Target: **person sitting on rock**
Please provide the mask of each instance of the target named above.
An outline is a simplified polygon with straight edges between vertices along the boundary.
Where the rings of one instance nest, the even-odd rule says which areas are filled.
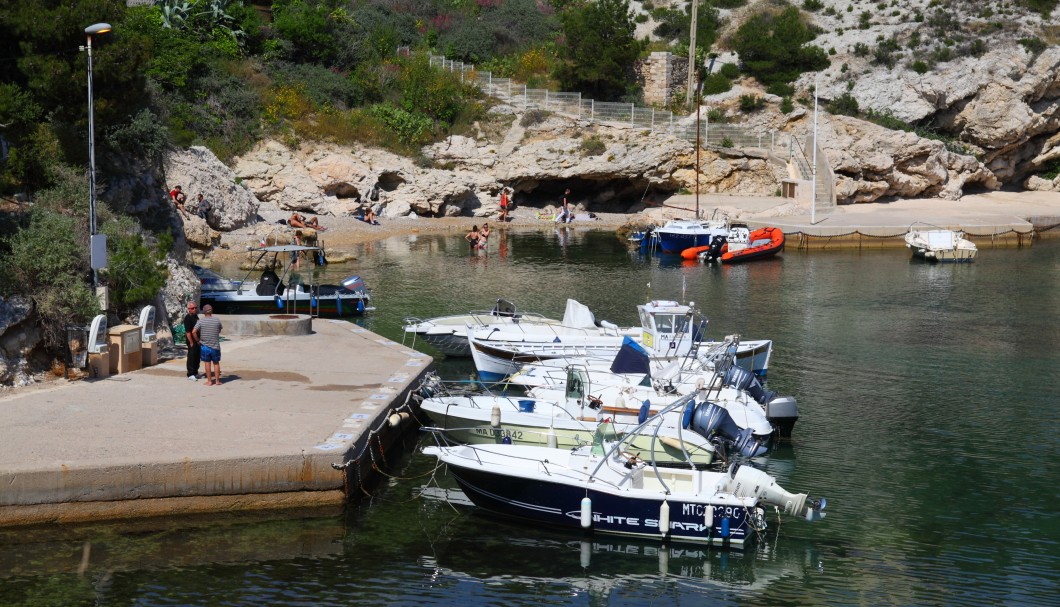
[[[376,215],[372,207],[369,206],[365,211],[362,220],[367,223],[374,225],[379,225],[379,224],[376,218]]]
[[[208,218],[209,212],[212,207],[211,203],[206,199],[202,193],[198,194],[195,210],[196,215],[204,220]]]

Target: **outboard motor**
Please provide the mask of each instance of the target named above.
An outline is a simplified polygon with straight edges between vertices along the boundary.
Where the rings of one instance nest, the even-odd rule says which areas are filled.
[[[722,248],[727,241],[726,235],[715,235],[712,239],[707,250],[702,252],[701,256],[703,260],[709,263],[716,261],[720,258]]]
[[[744,390],[748,392],[754,400],[760,404],[764,405],[776,398],[778,392],[767,390],[763,387],[754,373],[743,368],[733,365],[726,372],[723,379],[724,385],[730,387],[740,390]]]
[[[741,455],[748,458],[763,455],[767,450],[755,436],[751,428],[740,428],[732,418],[725,408],[709,402],[698,403],[690,402],[684,411],[683,427],[688,428],[709,439],[716,436],[731,444],[734,449]]]
[[[768,474],[751,466],[733,463],[729,469],[725,488],[738,497],[755,497],[764,503],[780,508],[784,513],[804,518],[810,522],[825,518],[826,498],[813,499],[806,494],[795,494],[787,491],[778,485],[775,478]]]

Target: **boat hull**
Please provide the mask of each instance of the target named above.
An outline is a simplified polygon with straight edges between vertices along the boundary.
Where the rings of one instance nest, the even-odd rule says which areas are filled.
[[[519,371],[523,364],[576,356],[613,359],[621,347],[621,339],[612,344],[596,344],[581,346],[542,343],[540,344],[492,343],[471,339],[472,355],[480,380],[487,383],[496,383]],[[736,365],[751,371],[763,381],[767,378],[772,343],[768,340],[741,341],[736,353]],[[709,342],[704,342],[704,347],[709,347]]]
[[[282,298],[257,296],[236,298],[226,297],[221,294],[202,293],[200,300],[202,305],[211,304],[215,313],[224,314],[280,314],[289,313],[318,315],[322,317],[341,317],[360,316],[373,309],[363,298],[353,297],[339,299],[323,297],[317,298],[317,305],[313,306],[310,298],[298,298],[295,302]]]
[[[904,236],[907,246],[911,250],[914,257],[931,262],[940,262],[957,263],[974,261],[977,255],[977,248],[972,242],[965,239],[963,233],[950,230],[912,230]]]
[[[483,401],[479,407],[472,407],[448,404],[444,398],[423,400],[421,407],[450,440],[465,444],[509,444],[539,446],[548,446],[552,440],[555,448],[568,450],[591,443],[599,422],[595,411],[586,411],[592,415],[585,418],[576,418],[565,412],[561,415],[550,416],[515,409],[515,402],[534,403],[534,399],[515,399],[500,397],[499,421],[495,427],[488,401]],[[697,466],[707,466],[713,462],[715,450],[709,441],[687,429],[679,437],[670,432],[663,432],[660,440],[654,440],[653,435],[641,434],[629,437],[631,450],[642,458],[663,465],[685,465],[689,462]],[[634,427],[636,423],[615,423],[615,428],[620,436]],[[631,410],[631,418],[636,419],[636,410]]]
[[[591,505],[591,530],[595,532],[632,536],[664,538],[659,522],[664,499],[660,496],[642,497],[631,494],[614,495],[593,489],[590,485],[571,485],[505,475],[458,465],[450,461],[449,469],[465,494],[477,507],[503,516],[525,520],[554,527],[582,530],[581,522],[581,506],[583,498],[589,498]],[[743,547],[751,533],[751,522],[748,516],[749,509],[741,505],[691,501],[670,498],[665,500],[669,510],[670,530],[664,537],[675,540],[739,547]],[[713,506],[713,525],[706,524],[708,506]]]

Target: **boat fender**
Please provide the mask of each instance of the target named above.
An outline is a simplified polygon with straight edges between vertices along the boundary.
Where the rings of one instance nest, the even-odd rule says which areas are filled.
[[[638,423],[642,424],[648,419],[650,410],[650,401],[646,399],[643,402],[639,410],[638,417]]]
[[[592,506],[591,499],[587,496],[582,498],[581,502],[580,523],[582,528],[589,529],[592,524]]]
[[[409,413],[405,412],[401,412],[399,413],[395,413],[389,416],[388,421],[391,427],[397,427],[404,421],[409,418]]]
[[[670,529],[670,510],[668,502],[664,500],[660,507],[659,516],[659,528],[662,535],[668,534]]]
[[[705,509],[704,517],[704,521],[708,531],[713,529],[714,521],[714,505],[708,505]]]
[[[310,301],[311,308],[318,308],[319,306],[318,301],[316,296],[312,296],[311,299],[311,303]]]
[[[501,444],[507,445],[511,445],[512,444],[512,440],[510,436],[504,436],[502,439]]]
[[[558,438],[553,428],[549,428],[546,434],[546,441],[547,447],[553,449],[558,448]]]
[[[280,296],[275,294],[274,298],[276,305],[277,308],[282,310],[284,306],[283,307],[283,302]]]
[[[501,424],[501,412],[499,404],[494,404],[491,411],[491,426],[495,428],[499,428]]]
[[[721,521],[721,527],[720,536],[727,539],[730,535],[730,517],[724,517]]]

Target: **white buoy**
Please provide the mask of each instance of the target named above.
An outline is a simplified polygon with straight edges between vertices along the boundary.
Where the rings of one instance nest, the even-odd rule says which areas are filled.
[[[401,412],[399,413],[395,413],[389,416],[388,421],[391,427],[396,427],[410,417],[409,413],[405,412]]]
[[[501,424],[501,412],[499,404],[494,404],[492,408],[491,415],[491,426],[495,428],[499,428]]]
[[[581,500],[581,506],[580,521],[582,528],[587,529],[591,527],[592,521],[592,508],[591,499],[587,496]]]
[[[550,427],[546,434],[546,443],[548,448],[558,448],[558,438],[553,428]]]
[[[713,505],[708,505],[705,509],[705,524],[709,532],[713,528],[714,520],[714,509]]]
[[[659,516],[659,523],[660,533],[663,535],[667,535],[670,527],[670,509],[667,501],[664,500],[660,507]]]

